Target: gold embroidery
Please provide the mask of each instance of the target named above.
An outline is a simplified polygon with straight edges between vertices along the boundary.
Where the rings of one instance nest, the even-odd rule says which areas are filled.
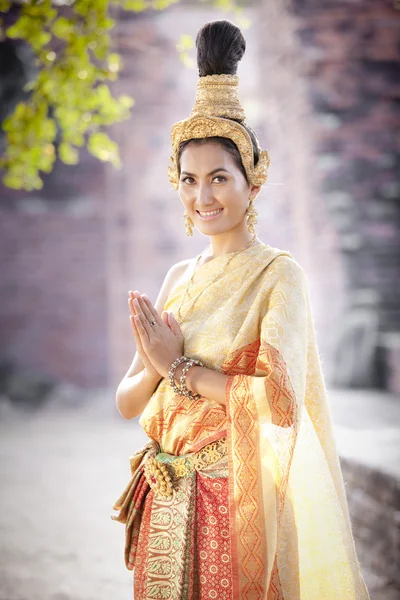
[[[223,117],[244,121],[246,117],[243,107],[241,105],[238,93],[239,77],[236,75],[223,74],[217,75],[216,74],[198,78],[195,105],[190,116],[197,114],[206,114],[210,116]]]
[[[254,167],[254,152],[251,138],[247,130],[241,124],[245,125],[245,114],[240,102],[238,91],[239,76],[222,74],[200,77],[197,84],[196,101],[190,117],[174,124],[171,133],[172,148],[171,165],[168,169],[168,178],[176,190],[179,186],[179,174],[178,163],[179,147],[182,142],[192,139],[212,137],[225,137],[231,139],[238,147],[249,182],[257,186],[263,185],[267,179],[267,172],[270,162],[268,152],[258,147],[259,153],[259,159],[256,167]]]
[[[195,470],[199,470],[217,462],[227,453],[227,442],[226,437],[224,437],[205,446],[196,453],[173,459],[170,463],[163,462],[157,457],[149,457],[145,463],[144,474],[150,486],[155,492],[156,497],[167,498],[173,496],[173,482],[174,478],[186,477]],[[161,453],[157,456],[161,457],[163,453]]]
[[[171,135],[173,154],[171,157],[172,165],[168,167],[168,174],[169,180],[176,190],[179,186],[178,156],[180,143],[187,140],[218,136],[230,138],[236,145],[241,155],[242,160],[249,182],[257,186],[263,185],[267,179],[267,172],[270,160],[267,150],[261,150],[259,160],[256,167],[254,167],[253,148],[250,136],[241,124],[226,118],[220,117],[214,117],[202,114],[197,114],[184,120],[178,122],[173,126]]]

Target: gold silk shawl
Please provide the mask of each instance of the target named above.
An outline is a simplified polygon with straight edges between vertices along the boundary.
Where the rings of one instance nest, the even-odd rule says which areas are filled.
[[[239,600],[368,600],[369,596],[356,554],[343,479],[333,433],[332,422],[316,339],[305,271],[287,251],[263,244],[253,246],[234,257],[222,275],[201,295],[181,325],[185,342],[184,351],[188,356],[200,359],[207,367],[229,375],[226,385],[226,407],[206,397],[194,402],[173,392],[166,378],[161,381],[141,416],[139,422],[150,438],[159,442],[163,452],[177,455],[196,451],[206,444],[226,435],[228,444],[230,523],[234,597]],[[198,267],[191,289],[181,309],[184,316],[194,299],[226,262],[229,255],[225,253]],[[184,280],[171,291],[164,309],[176,313],[186,285]]]

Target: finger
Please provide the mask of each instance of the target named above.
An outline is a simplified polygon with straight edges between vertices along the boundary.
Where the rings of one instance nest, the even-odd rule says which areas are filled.
[[[163,323],[164,322],[161,318],[158,312],[152,304],[150,300],[146,294],[142,294],[142,298],[144,301],[150,312],[152,317],[151,320],[155,320],[159,325]]]
[[[137,325],[139,333],[142,337],[142,343],[148,341],[149,341],[152,327],[149,322],[144,316],[140,308],[139,307],[138,314],[134,316],[136,325]],[[138,305],[134,302],[135,309],[138,309]]]
[[[159,316],[154,315],[144,298],[140,294],[138,298],[138,299],[140,306],[141,309],[144,316],[149,323],[154,320],[159,325],[163,324],[162,323],[159,317]],[[150,302],[149,299],[148,302]]]
[[[128,301],[130,304],[133,300],[135,296],[134,297],[134,292],[130,291],[129,292],[128,297]]]
[[[130,297],[128,300],[128,304],[130,311],[131,315],[134,316],[135,316],[136,313],[135,310],[133,303],[133,298]]]
[[[136,325],[134,317],[131,314],[129,317],[131,325],[135,338],[139,336]]]
[[[128,300],[128,304],[130,311],[130,318],[132,329],[135,339],[136,345],[140,347],[140,349],[144,351],[141,336],[145,333],[141,327],[140,329],[140,318],[138,319],[139,314],[140,310],[134,302],[135,298],[135,292],[129,289]]]
[[[129,291],[128,300],[129,305],[131,309],[132,314],[134,315],[138,314],[138,309],[136,308],[135,307],[134,301],[138,292]]]
[[[130,316],[131,325],[137,349],[139,352],[143,352],[143,346],[136,322],[135,318],[132,316]]]
[[[134,340],[136,345],[136,349],[140,357],[145,364],[147,357],[147,356],[142,343],[141,337],[138,331],[138,329],[135,318],[131,316],[130,318],[132,325],[132,329],[134,332]]]
[[[144,300],[140,297],[141,298],[136,298],[134,302],[135,308],[138,312],[139,317],[142,324],[147,333],[148,339],[150,340],[154,334],[153,324],[152,326],[150,323],[153,319],[153,317],[149,310],[145,305]]]
[[[179,335],[181,332],[179,324],[176,320],[174,315],[172,314],[174,313],[168,313],[168,317],[169,323],[170,328],[173,333]]]
[[[142,316],[145,318],[139,299],[140,298],[135,297],[133,298],[132,299],[132,305],[134,309],[135,313],[135,315]]]

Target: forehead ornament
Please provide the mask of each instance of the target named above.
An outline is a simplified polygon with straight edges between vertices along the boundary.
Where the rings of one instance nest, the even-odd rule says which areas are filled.
[[[198,78],[196,101],[190,117],[174,124],[171,133],[172,149],[171,164],[168,169],[169,180],[176,190],[179,186],[179,176],[178,163],[179,147],[182,142],[192,139],[197,139],[211,137],[224,137],[232,140],[239,150],[244,168],[250,183],[260,187],[267,181],[267,172],[270,162],[268,152],[259,148],[260,156],[256,168],[254,163],[253,145],[249,134],[243,125],[231,119],[237,119],[245,123],[245,114],[238,97],[238,85],[239,79],[237,75],[212,75]]]

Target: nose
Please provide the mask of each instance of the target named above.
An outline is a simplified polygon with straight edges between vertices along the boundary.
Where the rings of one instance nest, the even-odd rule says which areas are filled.
[[[212,194],[212,187],[206,182],[200,182],[198,186],[197,195],[197,207],[205,207],[213,204],[214,200]]]

